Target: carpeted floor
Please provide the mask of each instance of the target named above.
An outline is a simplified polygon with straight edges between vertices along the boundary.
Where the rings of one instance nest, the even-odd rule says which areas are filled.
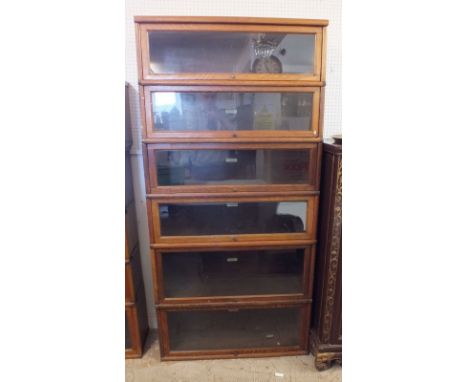
[[[341,367],[336,365],[328,370],[319,372],[315,369],[312,355],[303,356],[239,359],[190,361],[160,362],[159,357],[159,345],[155,334],[151,333],[146,344],[147,349],[142,359],[126,359],[126,382],[341,382]],[[275,377],[275,372],[284,375]]]

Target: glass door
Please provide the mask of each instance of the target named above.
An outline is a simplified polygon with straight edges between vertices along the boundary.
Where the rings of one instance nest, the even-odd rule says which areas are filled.
[[[143,41],[141,55],[144,80],[193,80],[202,82],[209,79],[222,80],[299,80],[320,81],[322,41],[322,28],[310,26],[233,25],[209,24],[142,24],[140,28],[140,37]]]
[[[148,158],[151,192],[155,193],[162,192],[225,192],[248,191],[316,190],[318,186],[318,144],[277,144],[273,145],[237,144],[148,144]]]
[[[161,270],[156,291],[160,302],[198,302],[254,300],[262,300],[284,298],[306,298],[310,297],[308,282],[309,268],[311,260],[311,252],[310,247],[273,247],[269,248],[245,248],[214,250],[210,248],[206,248],[198,250],[155,250],[156,261]]]
[[[318,196],[284,197],[276,196],[266,198],[262,197],[248,198],[233,197],[193,199],[184,198],[152,199],[153,220],[155,224],[155,238],[158,243],[176,243],[218,241],[280,240],[311,240],[315,238],[316,226],[314,216],[317,212]]]
[[[199,140],[205,138],[217,139],[224,138],[279,138],[301,136],[312,138],[319,136],[319,119],[320,87],[241,87],[235,88],[223,86],[146,86],[145,91],[146,113],[146,132],[148,138],[190,138],[194,140]]]

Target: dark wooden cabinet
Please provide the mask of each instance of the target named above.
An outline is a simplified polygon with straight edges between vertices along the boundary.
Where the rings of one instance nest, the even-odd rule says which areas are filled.
[[[145,17],[135,17],[139,68],[139,84],[147,206],[152,254],[154,292],[162,360],[270,356],[308,353],[311,303],[318,212],[325,76],[326,20],[194,17]]]
[[[321,199],[319,213],[319,240],[318,244],[313,307],[312,312],[312,324],[310,340],[311,350],[315,357],[316,369],[323,370],[329,367],[334,360],[341,364],[342,354],[342,317],[341,302],[342,290],[341,286],[342,222],[342,144],[324,143],[323,149],[321,187]]]
[[[148,325],[145,295],[142,273],[142,269],[138,236],[136,212],[136,208],[133,190],[130,157],[129,151],[132,143],[130,125],[128,102],[128,86],[126,83],[126,137],[125,160],[125,340],[126,358],[136,358],[142,356],[144,343],[148,329]]]

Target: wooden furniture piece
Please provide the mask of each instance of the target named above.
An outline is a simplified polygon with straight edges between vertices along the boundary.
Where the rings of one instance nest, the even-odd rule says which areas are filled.
[[[307,354],[317,224],[325,74],[326,20],[202,17],[145,17],[135,17],[136,28],[147,208],[151,240],[154,292],[162,360],[244,357]]]
[[[135,204],[133,189],[130,156],[129,151],[132,144],[128,103],[128,84],[126,84],[126,125],[125,170],[125,338],[126,358],[137,358],[142,356],[144,342],[147,334],[148,328],[145,294],[142,274],[142,270],[138,238]]]
[[[321,197],[319,217],[319,239],[317,253],[311,335],[310,338],[311,350],[315,357],[315,365],[318,370],[323,370],[331,366],[332,361],[336,361],[341,364],[342,354],[342,331],[341,298],[342,294],[341,285],[341,262],[342,242],[341,238],[342,226],[342,148],[341,144],[329,143],[324,143],[322,162],[321,187]]]

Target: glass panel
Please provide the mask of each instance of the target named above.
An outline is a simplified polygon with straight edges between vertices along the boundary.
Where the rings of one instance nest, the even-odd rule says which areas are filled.
[[[167,313],[168,319],[170,350],[205,350],[228,349],[274,347],[299,345],[300,319],[301,308],[276,308],[274,309],[241,309],[206,311],[176,311]]]
[[[315,34],[267,33],[225,32],[213,31],[149,31],[150,70],[153,74],[168,73],[303,73],[310,74],[314,72]]]
[[[183,236],[206,235],[241,234],[283,233],[306,232],[307,201],[301,201],[287,202],[253,202],[235,203],[231,202],[221,203],[202,203],[160,204],[159,208],[161,236]]]
[[[152,92],[153,131],[217,131],[240,130],[281,130],[306,131],[311,129],[313,101],[313,93],[293,93],[265,92],[251,93],[217,92]]]
[[[132,342],[130,328],[129,329],[128,314],[126,310],[125,315],[125,348],[127,349],[132,348]]]
[[[303,277],[304,249],[285,249],[283,250],[230,251],[217,252],[163,253],[163,274],[165,297],[237,296],[244,295],[283,294],[302,293]]]
[[[255,185],[270,184],[305,184],[309,182],[309,150],[281,150],[258,149],[254,150],[166,150],[156,151],[158,186],[191,185],[251,184]]]

